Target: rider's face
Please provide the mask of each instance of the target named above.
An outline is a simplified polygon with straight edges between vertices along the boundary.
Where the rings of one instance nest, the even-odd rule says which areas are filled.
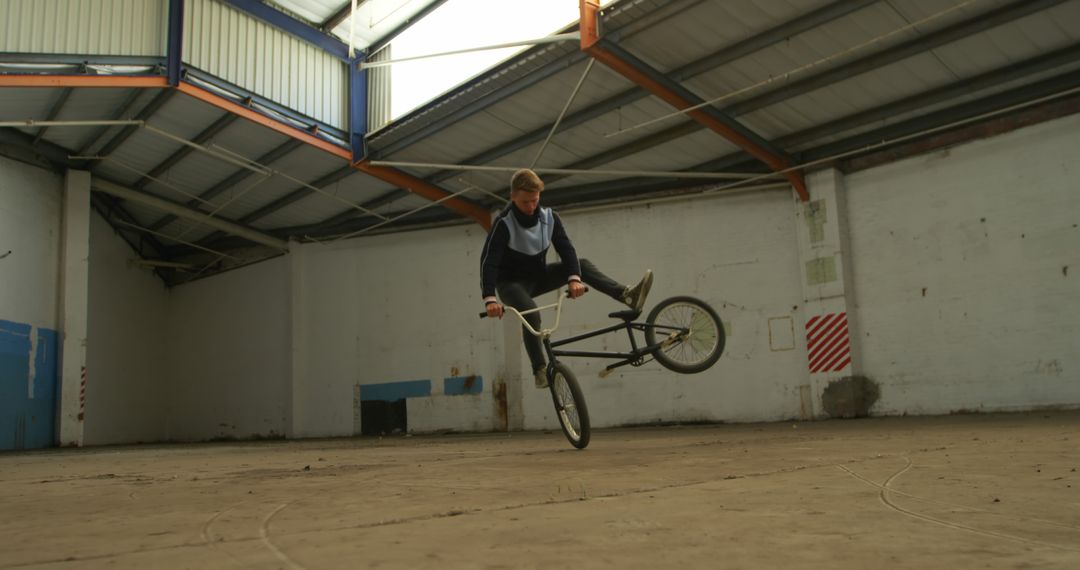
[[[534,214],[539,204],[541,191],[512,190],[511,195],[511,200],[520,211],[525,214],[530,215]]]

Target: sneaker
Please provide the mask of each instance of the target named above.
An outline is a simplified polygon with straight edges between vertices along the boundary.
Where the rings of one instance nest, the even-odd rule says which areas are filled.
[[[541,367],[534,371],[534,375],[535,387],[538,389],[543,389],[549,386],[546,367]]]
[[[653,275],[651,270],[646,270],[645,274],[641,281],[635,286],[628,288],[624,294],[623,301],[626,304],[632,309],[639,312],[642,310],[652,284]]]

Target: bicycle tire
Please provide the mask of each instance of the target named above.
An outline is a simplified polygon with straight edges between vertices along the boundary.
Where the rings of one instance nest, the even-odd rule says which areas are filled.
[[[591,432],[589,417],[584,397],[576,378],[573,373],[565,364],[555,362],[549,383],[557,418],[564,434],[569,442],[577,449],[584,449],[589,443]]]
[[[713,308],[699,299],[687,296],[676,296],[661,301],[650,312],[646,320],[645,338],[649,346],[658,344],[656,326],[671,326],[691,329],[688,337],[668,337],[665,333],[658,342],[673,341],[665,346],[658,346],[652,354],[656,361],[666,368],[675,372],[685,374],[699,373],[713,366],[722,354],[726,340],[725,331],[721,319]]]

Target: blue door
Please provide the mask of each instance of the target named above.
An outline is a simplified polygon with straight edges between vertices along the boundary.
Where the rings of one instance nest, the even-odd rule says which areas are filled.
[[[31,325],[0,320],[0,450],[27,449],[50,447],[55,444],[56,395],[58,380],[58,336],[55,330],[40,328],[34,329]]]

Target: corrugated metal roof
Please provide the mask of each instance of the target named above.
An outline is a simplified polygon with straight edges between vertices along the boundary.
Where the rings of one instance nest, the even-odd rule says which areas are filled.
[[[354,45],[358,50],[364,50],[377,41],[409,21],[431,4],[433,0],[369,0],[357,2],[356,23],[352,23],[351,0],[270,0],[268,3],[279,7],[305,20],[316,27],[321,27],[341,10],[347,10],[346,14],[339,24],[328,30],[347,43],[351,31]]]
[[[886,137],[906,136],[1038,97],[1080,88],[1080,12],[1080,0],[772,0],[622,0],[603,10],[605,40],[652,68],[660,80],[715,104],[710,112],[792,163],[865,147]],[[375,221],[352,206],[366,204],[388,217],[430,205],[403,223],[459,221],[459,215],[407,191],[349,168],[346,160],[243,117],[220,123],[228,112],[176,92],[155,111],[162,89],[73,89],[61,108],[61,88],[0,88],[0,120],[42,120],[55,108],[61,121],[148,117],[148,124],[188,140],[215,126],[222,128],[203,142],[212,152],[266,162],[270,176],[249,174],[237,164],[200,151],[177,155],[186,145],[141,128],[49,128],[38,146],[57,155],[108,153],[109,160],[89,163],[95,175],[183,204],[200,194],[207,201],[196,209],[276,236],[325,237],[351,232]],[[675,170],[765,172],[770,168],[727,139],[597,62],[536,165],[540,168],[586,168],[593,173],[545,176],[553,204],[571,204],[584,199],[610,199],[709,184],[709,180],[594,173],[598,171],[671,171]],[[469,80],[428,105],[367,136],[371,159],[412,163],[473,164],[513,168],[531,165],[589,62],[573,42],[532,48]],[[510,172],[446,170],[412,164],[398,169],[452,192],[477,186],[465,197],[488,208],[502,207]],[[170,221],[156,209],[127,201],[120,206],[138,223],[173,238],[232,251],[242,242],[207,238],[221,233],[187,219]],[[345,4],[341,0],[283,0],[277,4],[319,20]],[[188,246],[170,248],[170,238],[153,238],[167,245],[161,256],[211,260]],[[28,147],[40,129],[19,128]],[[160,171],[161,182],[139,181],[150,171]],[[305,187],[314,184],[330,196]]]

